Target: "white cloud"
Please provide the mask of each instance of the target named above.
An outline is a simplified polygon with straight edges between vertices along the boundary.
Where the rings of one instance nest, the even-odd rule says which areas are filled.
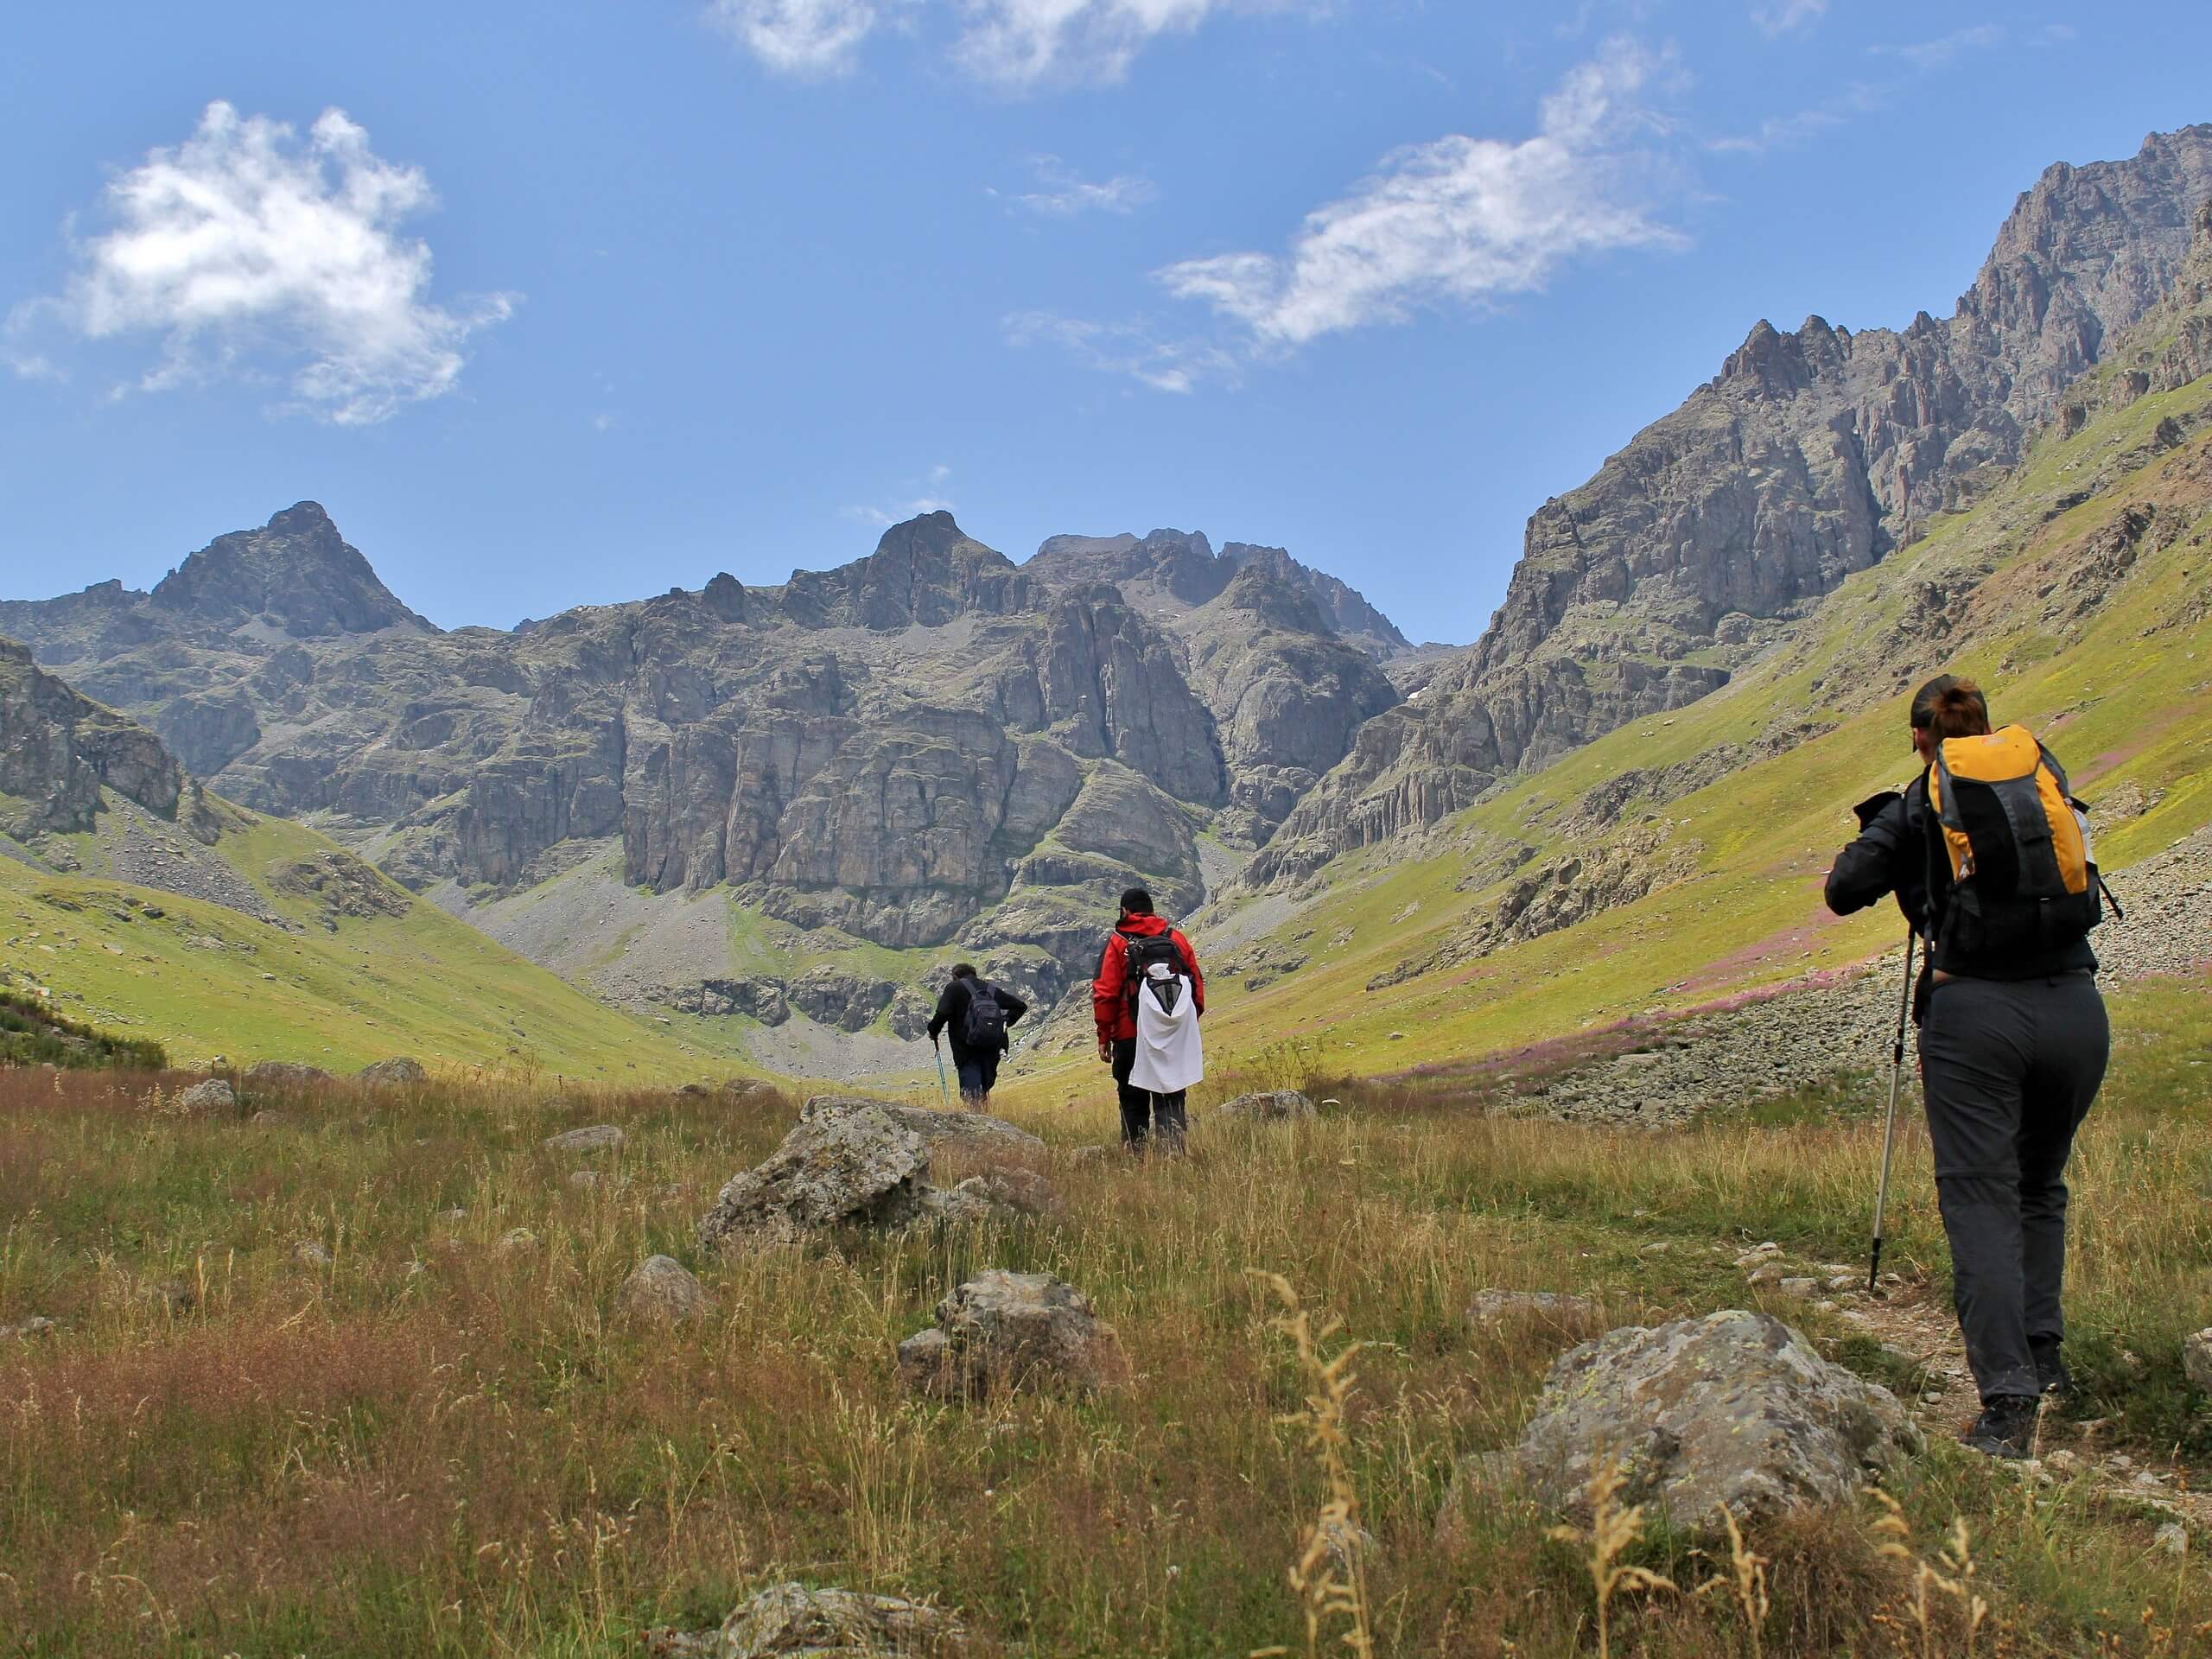
[[[1034,311],[1012,315],[1003,321],[1007,341],[1018,348],[1040,345],[1058,346],[1090,369],[1135,379],[1153,390],[1179,394],[1192,391],[1201,380],[1236,381],[1242,371],[1236,356],[1206,340],[1163,339],[1147,322],[1102,323]]]
[[[1036,190],[1013,194],[1008,200],[1017,208],[1045,217],[1071,218],[1092,210],[1126,215],[1154,199],[1157,190],[1150,180],[1140,175],[1119,175],[1102,181],[1085,181],[1057,156],[1047,155],[1033,157],[1030,165],[1039,187]]]
[[[1654,216],[1667,169],[1656,153],[1624,141],[1659,132],[1664,124],[1636,101],[1640,92],[1672,73],[1671,57],[1616,37],[1569,73],[1541,104],[1537,134],[1517,143],[1454,135],[1398,151],[1351,194],[1311,213],[1286,254],[1241,251],[1184,261],[1157,274],[1173,296],[1205,302],[1245,327],[1262,348],[1291,349],[1330,333],[1405,319],[1423,305],[1479,303],[1491,296],[1539,289],[1563,262],[1621,247],[1679,245],[1683,238]]]
[[[1921,42],[1899,45],[1879,45],[1868,48],[1872,54],[1898,57],[1916,69],[1925,72],[1940,68],[1964,52],[1992,48],[2003,43],[2007,35],[2003,25],[1992,23],[1961,29],[1938,38]]]
[[[800,78],[819,78],[849,73],[855,66],[860,47],[878,24],[878,10],[869,0],[712,0],[709,15],[771,70]]]
[[[1146,45],[1166,33],[1192,33],[1215,15],[1326,10],[1331,0],[709,0],[708,15],[772,71],[804,78],[821,78],[850,72],[867,38],[887,22],[909,28],[928,15],[947,18],[952,60],[979,79],[1015,91],[1046,84],[1118,82]]]
[[[931,512],[956,511],[955,503],[938,493],[952,477],[952,467],[942,462],[930,466],[923,475],[927,487],[915,498],[886,506],[869,504],[854,504],[840,509],[841,516],[880,530]]]
[[[292,363],[291,385],[302,404],[340,424],[381,421],[404,403],[441,396],[456,388],[465,359],[461,347],[473,330],[511,315],[512,296],[488,296],[454,311],[429,299],[432,260],[427,244],[401,235],[400,224],[435,203],[423,173],[378,158],[364,130],[335,108],[322,114],[302,145],[289,124],[240,114],[219,100],[207,106],[194,135],[176,149],[159,149],[110,182],[103,201],[109,228],[77,245],[78,268],[61,296],[17,308],[10,332],[23,334],[51,322],[90,339],[161,335],[163,360],[138,381],[142,390],[158,390],[226,369],[261,373],[265,358]]]
[[[1819,21],[1827,11],[1828,0],[1766,0],[1765,3],[1756,5],[1750,15],[1753,24],[1770,38],[1809,28]]]

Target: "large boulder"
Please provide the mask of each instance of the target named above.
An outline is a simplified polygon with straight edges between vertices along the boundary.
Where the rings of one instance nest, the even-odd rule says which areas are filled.
[[[1313,1118],[1318,1114],[1313,1100],[1298,1090],[1283,1090],[1242,1094],[1214,1108],[1217,1116],[1256,1122],[1276,1122]]]
[[[648,1258],[630,1274],[615,1293],[614,1306],[618,1316],[632,1323],[671,1325],[703,1317],[712,1310],[714,1301],[696,1277],[671,1257],[658,1254]]]
[[[364,1085],[373,1088],[419,1086],[428,1081],[428,1072],[419,1062],[409,1057],[394,1057],[369,1065],[356,1074],[356,1080]]]
[[[810,1100],[776,1153],[762,1164],[728,1182],[697,1229],[701,1249],[710,1251],[734,1235],[787,1243],[815,1230],[848,1224],[895,1226],[912,1221],[925,1213],[929,1160],[923,1138],[898,1123],[878,1103],[849,1096],[822,1096]]]
[[[1799,1333],[1771,1317],[1745,1311],[1726,1311],[1652,1328],[1624,1327],[1577,1347],[1556,1362],[1511,1459],[1531,1495],[1556,1510],[1578,1511],[1592,1478],[1610,1459],[1627,1479],[1620,1501],[1662,1509],[1677,1526],[1702,1527],[1723,1507],[1741,1520],[1851,1503],[1872,1471],[1885,1470],[1918,1445],[1917,1432],[1893,1395],[1821,1357]]]
[[[1087,1296],[1049,1274],[991,1269],[961,1285],[938,1303],[936,1325],[899,1345],[898,1358],[901,1380],[918,1392],[944,1398],[969,1398],[1003,1389],[1087,1391],[1103,1386],[1118,1374],[1122,1357],[1112,1330],[1097,1320]]]
[[[230,1084],[222,1078],[210,1078],[187,1089],[175,1101],[172,1109],[178,1115],[192,1116],[235,1112],[237,1105],[236,1096]]]
[[[1027,1153],[1043,1152],[1046,1147],[1040,1139],[1004,1121],[984,1113],[963,1109],[948,1110],[885,1103],[861,1102],[879,1105],[895,1122],[920,1136],[928,1146],[957,1145],[983,1150]],[[824,1100],[860,1098],[828,1096]]]
[[[617,1125],[601,1124],[583,1127],[556,1134],[545,1138],[541,1145],[547,1150],[563,1153],[586,1153],[603,1150],[620,1151],[626,1141],[625,1132]]]
[[[967,1650],[967,1634],[954,1615],[946,1610],[901,1599],[785,1582],[765,1590],[733,1611],[718,1630],[698,1635],[655,1631],[648,1639],[648,1653],[686,1659],[832,1659],[843,1655],[895,1656],[908,1659],[927,1655],[949,1659]]]

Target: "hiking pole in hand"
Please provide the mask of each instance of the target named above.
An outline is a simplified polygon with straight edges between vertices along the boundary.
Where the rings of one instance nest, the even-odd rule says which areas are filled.
[[[1916,931],[1910,930],[1898,1022],[1892,1051],[1891,1074],[1886,1113],[1884,1147],[1873,1222],[1868,1289],[1870,1296],[1875,1291],[1884,1241],[1886,1207],[1891,1176],[1896,1120],[1900,1094],[1906,1029],[1912,993],[1914,960],[1917,941]]]
[[[950,1096],[942,1049],[936,1039],[932,1039],[933,1052],[936,1055],[940,1080],[941,1100],[945,1109],[950,1110]]]

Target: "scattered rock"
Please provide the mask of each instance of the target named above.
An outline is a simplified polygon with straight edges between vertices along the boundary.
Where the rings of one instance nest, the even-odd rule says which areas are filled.
[[[995,1205],[1029,1217],[1055,1217],[1065,1212],[1065,1204],[1058,1192],[1045,1176],[1019,1165],[987,1169],[961,1182],[956,1190],[976,1192]]]
[[[417,1086],[428,1082],[428,1072],[420,1063],[409,1057],[393,1057],[372,1064],[356,1073],[356,1080],[365,1086],[375,1088]]]
[[[238,1102],[231,1084],[220,1078],[211,1078],[184,1090],[176,1099],[172,1109],[175,1114],[187,1116],[235,1112]]]
[[[1311,1098],[1294,1090],[1251,1092],[1233,1098],[1213,1109],[1219,1116],[1259,1122],[1274,1122],[1313,1118],[1318,1110]]]
[[[30,1339],[51,1334],[56,1329],[55,1321],[44,1316],[33,1315],[20,1323],[0,1325],[0,1338]]]
[[[603,1172],[593,1169],[581,1169],[571,1172],[567,1178],[569,1185],[581,1191],[588,1191],[599,1185],[603,1179]]]
[[[712,1311],[714,1302],[696,1277],[671,1257],[658,1254],[646,1259],[627,1276],[615,1294],[615,1309],[620,1317],[640,1323],[673,1324],[704,1316]]]
[[[1559,1359],[1513,1456],[1519,1472],[1540,1501],[1578,1512],[1593,1474],[1611,1458],[1627,1478],[1621,1501],[1660,1505],[1679,1526],[1707,1524],[1719,1506],[1745,1520],[1806,1506],[1842,1506],[1852,1503],[1870,1471],[1885,1468],[1918,1444],[1917,1431],[1891,1394],[1821,1358],[1803,1337],[1770,1316],[1729,1310],[1653,1328],[1626,1327],[1581,1345]]]
[[[493,1245],[493,1253],[499,1257],[509,1257],[534,1252],[539,1246],[537,1236],[529,1228],[518,1227],[504,1234]]]
[[[288,1121],[284,1114],[273,1109],[262,1109],[252,1114],[250,1122],[254,1126],[265,1128],[280,1127]]]
[[[248,1090],[303,1090],[333,1082],[332,1075],[320,1068],[302,1063],[265,1060],[249,1067],[242,1078]]]
[[[647,1651],[658,1659],[836,1659],[841,1655],[906,1656],[909,1659],[957,1659],[969,1645],[966,1632],[951,1612],[925,1604],[831,1588],[813,1589],[789,1581],[764,1591],[732,1612],[718,1630],[695,1635],[657,1630],[647,1637]]]
[[[1578,1331],[1599,1319],[1601,1309],[1593,1299],[1561,1293],[1545,1291],[1517,1291],[1488,1288],[1478,1292],[1465,1312],[1465,1323],[1470,1330],[1510,1323],[1541,1324],[1564,1331]]]
[[[1777,1282],[1777,1287],[1782,1294],[1801,1300],[1808,1298],[1818,1287],[1818,1281],[1810,1276],[1782,1276]]]
[[[1120,1370],[1120,1352],[1113,1332],[1096,1319],[1087,1296],[1050,1275],[992,1269],[960,1286],[938,1303],[936,1325],[899,1345],[900,1380],[918,1392],[945,1398],[970,1398],[1003,1389],[1089,1391],[1103,1386]]]
[[[821,1096],[810,1101],[776,1153],[754,1169],[732,1178],[698,1226],[702,1250],[711,1251],[733,1235],[751,1235],[775,1241],[790,1241],[814,1230],[845,1224],[897,1226],[922,1216],[929,1164],[922,1137],[898,1123],[876,1103],[841,1096]]]
[[[333,1262],[332,1252],[318,1240],[300,1240],[293,1246],[292,1255],[294,1261],[302,1266],[315,1268],[328,1268]]]
[[[926,1145],[957,1144],[991,1147],[1006,1151],[1043,1151],[1046,1144],[1038,1137],[989,1114],[963,1109],[947,1110],[868,1100],[861,1096],[817,1096],[808,1103],[807,1110],[839,1107],[849,1103],[876,1106],[901,1127],[920,1136]]]
[[[545,1149],[556,1152],[575,1153],[621,1149],[626,1137],[620,1126],[601,1124],[572,1129],[549,1136],[541,1143]]]
[[[2182,1344],[2182,1362],[2186,1378],[2190,1386],[2201,1393],[2212,1394],[2212,1328],[2207,1328],[2185,1338]]]

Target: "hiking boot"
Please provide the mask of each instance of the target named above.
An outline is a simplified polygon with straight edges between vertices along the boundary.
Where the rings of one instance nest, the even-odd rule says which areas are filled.
[[[1962,1444],[1987,1455],[2009,1460],[2020,1460],[2031,1457],[2040,1400],[2032,1397],[1998,1396],[1987,1402],[1976,1422],[1961,1438]]]
[[[2031,1344],[2041,1395],[2047,1400],[2063,1401],[2071,1397],[2073,1381],[2056,1344]]]

